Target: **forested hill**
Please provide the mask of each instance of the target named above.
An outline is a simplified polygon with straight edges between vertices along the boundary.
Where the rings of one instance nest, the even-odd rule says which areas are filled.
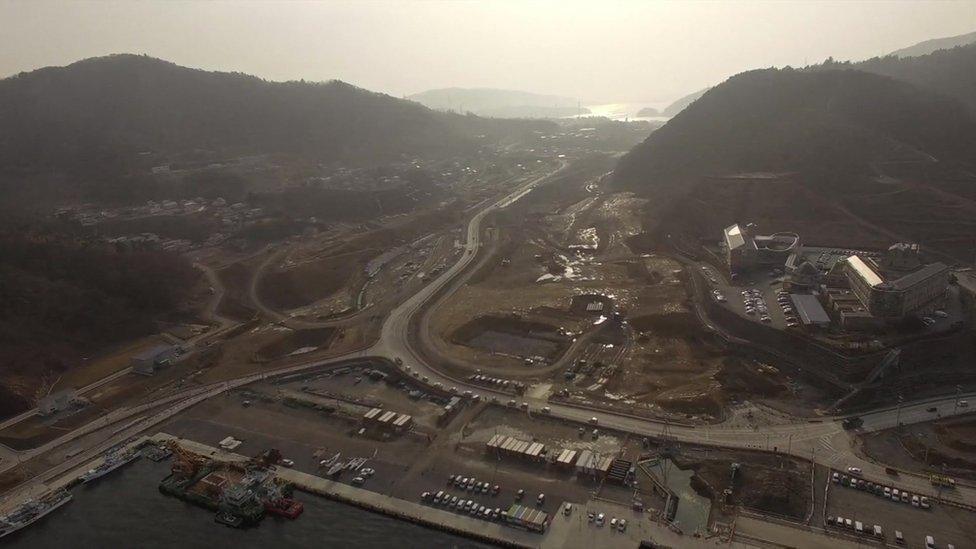
[[[484,141],[531,130],[544,122],[493,120],[436,112],[412,102],[370,92],[345,83],[270,82],[240,73],[211,72],[182,67],[159,59],[126,54],[83,60],[65,67],[50,67],[0,80],[0,163],[8,167],[31,166],[82,167],[94,163],[121,162],[142,150],[166,153],[197,149],[244,153],[273,152],[295,153],[317,159],[387,159],[401,155],[451,153],[471,149]]]
[[[851,70],[798,71],[769,69],[742,73],[715,87],[622,158],[615,172],[616,184],[639,192],[661,187],[678,191],[704,176],[757,171],[799,171],[825,184],[867,172],[872,161],[896,158],[934,157],[938,159],[972,161],[976,139],[976,121],[960,102],[887,77]]]
[[[891,77],[955,98],[967,105],[976,114],[976,43],[949,49],[939,50],[929,54],[909,57],[900,57],[894,56],[878,57],[856,63],[839,63],[830,61],[811,69],[815,70],[835,70],[839,68],[849,68]]]
[[[976,32],[971,32],[966,34],[949,37],[939,38],[924,41],[905,48],[900,49],[890,53],[889,56],[901,57],[905,57],[926,55],[939,50],[944,50],[976,43]]]

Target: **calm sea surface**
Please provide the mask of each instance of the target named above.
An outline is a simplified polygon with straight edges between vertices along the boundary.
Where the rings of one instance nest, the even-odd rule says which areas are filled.
[[[295,495],[305,503],[305,511],[295,522],[268,516],[258,527],[240,530],[214,523],[213,513],[159,493],[157,483],[168,473],[169,461],[158,463],[141,459],[88,485],[73,488],[73,501],[16,534],[0,541],[0,547],[27,548],[234,548],[351,547],[357,549],[386,548],[485,548],[489,546],[300,492]]]

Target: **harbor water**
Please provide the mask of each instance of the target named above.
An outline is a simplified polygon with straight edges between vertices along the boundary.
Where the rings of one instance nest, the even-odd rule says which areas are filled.
[[[255,528],[235,529],[215,523],[213,513],[158,492],[158,482],[169,473],[170,461],[159,463],[140,459],[89,484],[72,488],[73,501],[34,524],[1,541],[1,547],[32,549],[55,547],[88,548],[205,548],[209,549],[258,547],[293,548],[305,547],[373,549],[390,547],[407,548],[485,548],[490,546],[300,492],[295,496],[305,504],[304,513],[294,521],[268,516]]]

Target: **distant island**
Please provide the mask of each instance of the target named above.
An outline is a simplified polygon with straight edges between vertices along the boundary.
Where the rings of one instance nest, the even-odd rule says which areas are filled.
[[[638,111],[636,115],[638,117],[656,117],[661,115],[657,108],[650,107],[646,107]]]

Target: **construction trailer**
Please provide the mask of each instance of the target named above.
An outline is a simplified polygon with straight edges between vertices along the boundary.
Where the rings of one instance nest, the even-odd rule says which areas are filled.
[[[540,533],[545,532],[549,518],[547,512],[517,504],[512,504],[505,513],[505,520],[510,524]]]
[[[500,456],[504,456],[535,461],[544,461],[547,454],[546,448],[544,444],[537,442],[520,440],[506,435],[494,435],[486,444],[486,450],[490,453]]]
[[[583,449],[576,461],[576,471],[581,475],[591,476],[598,479],[604,478],[610,469],[613,459],[611,456],[601,456],[600,454],[588,449]]]
[[[572,469],[576,462],[579,452],[575,450],[567,449],[563,449],[556,458],[555,465],[558,467],[566,469]]]

